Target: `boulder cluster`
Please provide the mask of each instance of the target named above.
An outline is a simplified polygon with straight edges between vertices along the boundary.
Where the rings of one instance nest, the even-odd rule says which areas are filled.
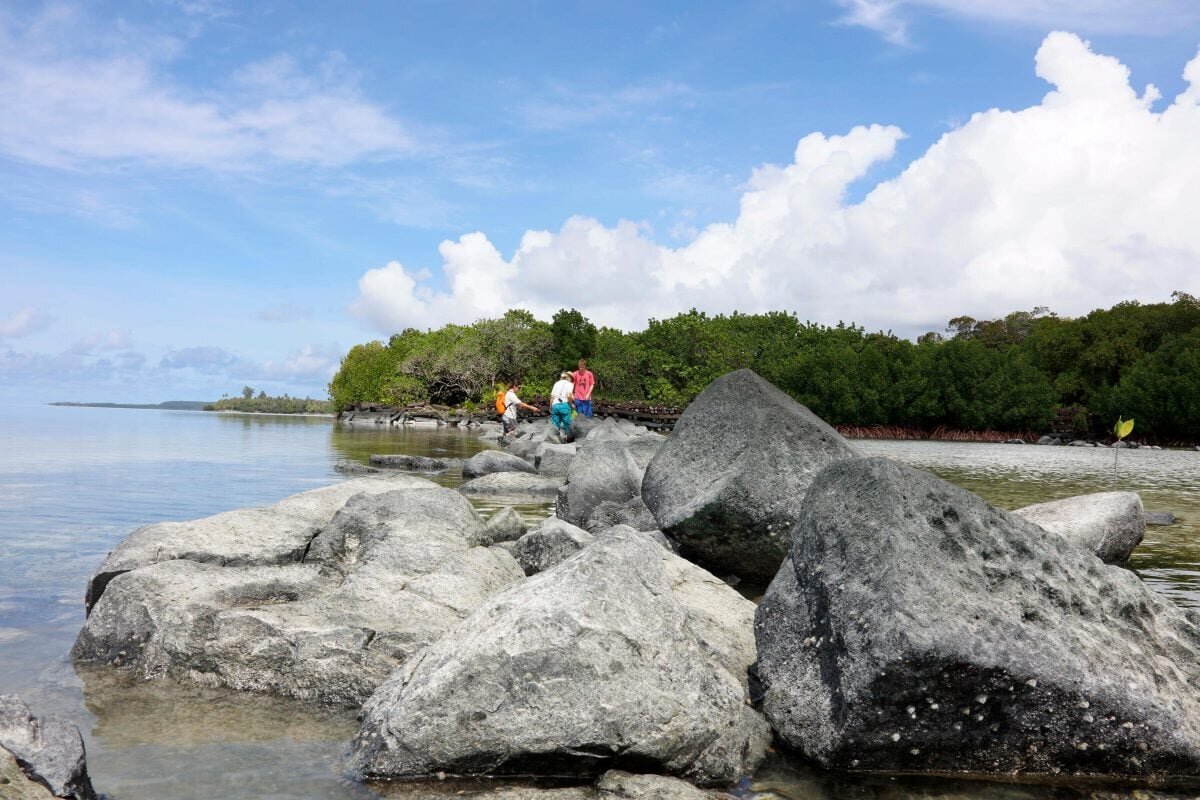
[[[88,620],[73,649],[74,658],[160,678],[312,699],[363,709],[347,765],[358,779],[567,776],[593,782],[579,797],[706,797],[699,787],[730,786],[755,769],[773,742],[832,768],[869,771],[992,774],[1032,779],[1068,774],[1150,782],[1200,778],[1200,618],[1159,597],[1120,565],[1145,534],[1145,515],[1136,493],[1108,493],[1005,512],[930,474],[860,453],[820,419],[754,373],[742,369],[716,380],[689,406],[668,438],[623,421],[576,418],[573,441],[563,442],[545,420],[532,421],[461,465],[464,481],[457,491],[391,471],[300,494],[269,507],[138,529],[109,556],[88,585]],[[532,525],[508,506],[484,520],[465,498],[553,499],[555,514]]]

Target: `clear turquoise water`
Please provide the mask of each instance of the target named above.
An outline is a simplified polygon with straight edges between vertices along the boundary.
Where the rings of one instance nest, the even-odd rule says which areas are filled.
[[[0,408],[0,692],[17,692],[40,714],[57,713],[76,721],[84,733],[94,785],[112,800],[189,800],[193,798],[368,798],[397,792],[354,785],[341,777],[338,758],[356,728],[352,714],[266,698],[158,684],[130,683],[108,674],[78,675],[65,657],[83,621],[82,595],[86,581],[107,552],[137,526],[157,521],[191,519],[238,507],[268,504],[294,493],[343,479],[332,467],[341,459],[365,461],[372,452],[465,457],[485,447],[471,433],[450,429],[350,428],[326,418],[258,417],[204,413],[32,406]],[[1112,451],[939,443],[859,442],[861,449],[932,470],[1006,508],[1113,486]],[[1133,565],[1146,580],[1181,603],[1200,606],[1200,452],[1123,451],[1116,486],[1141,491],[1148,509],[1173,511],[1182,518],[1176,526],[1152,528]],[[762,775],[756,787],[771,797],[1078,797],[1077,791],[971,783],[845,780],[781,763]],[[530,518],[546,513],[545,505],[522,508]],[[431,477],[449,486],[458,482],[456,473]]]

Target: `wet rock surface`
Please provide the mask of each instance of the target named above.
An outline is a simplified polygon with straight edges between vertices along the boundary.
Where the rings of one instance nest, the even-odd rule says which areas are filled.
[[[83,741],[78,729],[73,723],[55,716],[35,717],[27,705],[14,694],[0,694],[0,782],[0,798],[19,798],[60,797],[75,800],[95,800],[96,796],[87,769]]]
[[[1132,572],[1103,564],[1094,554],[924,472],[875,458],[843,461],[827,468],[812,484],[795,530],[791,561],[778,573],[757,612],[756,629],[765,711],[781,740],[830,767],[892,771],[1103,775],[1142,778],[1200,775],[1200,699],[1193,688],[1200,677],[1200,615],[1180,609],[1145,587]]]
[[[369,465],[382,468],[423,472],[441,472],[459,466],[461,462],[457,459],[437,458],[417,455],[397,454],[372,454],[369,458]]]
[[[611,768],[651,768],[703,783],[730,783],[760,761],[770,737],[765,721],[748,707],[743,677],[754,656],[749,625],[754,606],[709,574],[673,555],[643,534],[630,531],[602,537],[582,552],[490,599],[442,640],[424,649],[368,700],[349,763],[354,773],[367,778],[422,777],[444,772],[451,775],[550,774],[597,775]]]
[[[1018,515],[1030,520],[1046,530],[1062,536],[1094,553],[1106,563],[1125,564],[1133,550],[1144,538],[1147,522],[1140,496],[1134,492],[1101,492],[1032,505],[1013,511]]]
[[[790,546],[789,534],[797,518],[804,493],[817,473],[831,462],[858,457],[860,453],[820,418],[753,372],[744,368],[713,381],[685,410],[672,433],[646,469],[641,488],[643,499],[664,532],[680,544],[681,552],[723,574],[730,573],[765,584],[775,575]]]

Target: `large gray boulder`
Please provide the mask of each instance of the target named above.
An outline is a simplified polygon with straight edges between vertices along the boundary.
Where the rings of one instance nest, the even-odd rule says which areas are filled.
[[[664,532],[680,544],[682,554],[720,571],[766,584],[775,574],[788,551],[790,532],[796,520],[804,494],[816,474],[828,464],[861,455],[844,438],[814,414],[752,371],[741,369],[716,379],[688,406],[646,470],[642,484],[642,497]]]
[[[459,459],[442,458],[405,454],[371,454],[368,461],[372,466],[389,469],[407,470],[423,472],[442,472],[460,464]]]
[[[9,798],[53,796],[75,800],[95,800],[96,796],[87,771],[83,740],[77,727],[68,721],[54,716],[35,718],[26,704],[13,694],[1,694],[0,699],[0,781],[0,797]]]
[[[810,486],[795,532],[791,557],[769,588],[755,619],[760,673],[765,689],[764,710],[781,740],[830,767],[898,772],[960,772],[1027,775],[1076,774],[1151,777],[1200,775],[1200,615],[1180,609],[1148,589],[1129,571],[1104,565],[1093,553],[929,474],[878,457],[831,464]]]
[[[469,496],[501,496],[517,498],[541,498],[554,497],[563,483],[563,478],[543,476],[521,472],[498,472],[481,476],[465,482],[458,487],[458,491]]]
[[[756,766],[770,739],[765,721],[748,706],[743,676],[754,655],[751,639],[752,604],[708,574],[673,555],[642,534],[630,531],[602,537],[584,551],[490,599],[451,633],[413,658],[368,700],[348,764],[363,778],[403,778],[435,775],[522,774],[593,775],[631,763],[701,783],[729,783]]]
[[[456,492],[428,484],[420,488],[352,496],[312,540],[298,563],[260,566],[223,566],[180,559],[140,567],[114,577],[91,611],[71,653],[77,661],[126,668],[145,678],[168,677],[179,681],[290,696],[356,707],[415,651],[441,637],[495,591],[523,578],[523,572],[507,551],[479,546],[490,541],[490,535],[468,501]]]
[[[601,503],[625,504],[640,496],[645,463],[639,463],[638,455],[647,456],[648,448],[631,446],[631,439],[614,440],[594,439],[589,438],[580,448],[568,474],[566,483],[558,492],[556,502],[556,516],[576,525],[583,525]]]
[[[406,488],[433,487],[433,483],[421,477],[400,474],[381,478],[360,478],[297,494],[269,506],[239,509],[192,521],[158,523],[137,528],[111,552],[89,581],[85,600],[86,608],[91,609],[114,577],[137,567],[178,559],[224,566],[250,566],[295,563],[301,559],[315,536],[352,495],[364,493],[379,493]]]
[[[1106,563],[1125,564],[1133,550],[1144,538],[1147,522],[1141,498],[1136,492],[1113,491],[1076,496],[1017,509],[1014,513],[1028,519],[1048,531],[1065,537],[1094,553]]]
[[[560,519],[550,518],[541,523],[538,527],[518,539],[510,551],[527,575],[532,575],[545,570],[583,549],[595,539],[593,535]]]
[[[464,479],[471,479],[498,472],[521,472],[535,475],[537,471],[532,463],[512,453],[495,450],[484,450],[467,459],[462,465],[462,474]]]

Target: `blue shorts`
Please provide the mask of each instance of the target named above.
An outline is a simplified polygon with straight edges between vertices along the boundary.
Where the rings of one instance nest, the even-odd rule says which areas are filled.
[[[592,402],[590,399],[586,400],[577,400],[575,402],[576,411],[581,415],[587,417],[592,417]]]

